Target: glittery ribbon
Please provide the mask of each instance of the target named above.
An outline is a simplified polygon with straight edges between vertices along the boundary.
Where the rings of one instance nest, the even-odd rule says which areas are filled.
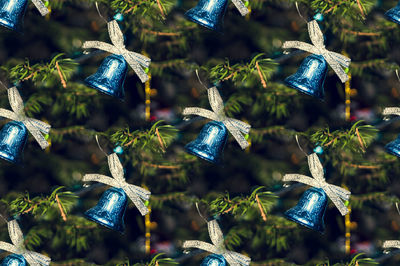
[[[22,255],[29,264],[37,266],[42,265],[49,265],[51,260],[50,258],[46,256],[36,252],[26,250],[23,244],[24,240],[23,234],[16,220],[12,220],[7,223],[8,227],[9,234],[12,244],[0,241],[0,249],[16,254]]]
[[[44,16],[48,14],[49,12],[48,8],[45,5],[41,0],[32,0],[33,3],[36,7],[42,16]]]
[[[400,250],[400,241],[396,240],[387,240],[389,241],[385,241],[383,244],[383,248],[387,249],[388,248],[399,248]]]
[[[150,66],[151,59],[141,54],[129,51],[125,47],[123,34],[116,20],[113,20],[107,23],[109,35],[112,43],[112,45],[104,42],[96,41],[88,41],[84,42],[83,46],[84,49],[95,48],[109,52],[113,54],[121,55],[133,69],[140,79],[142,83],[146,82],[149,78],[148,76],[142,68],[142,67],[147,68]]]
[[[306,176],[298,174],[286,174],[283,178],[283,182],[291,181],[295,181],[303,183],[314,187],[323,189],[324,191],[332,201],[338,209],[343,216],[348,213],[348,209],[345,205],[342,200],[349,200],[351,192],[341,187],[335,185],[329,184],[325,181],[323,167],[318,158],[317,153],[312,154],[307,156],[310,171],[313,178]]]
[[[281,46],[285,49],[290,48],[295,48],[319,55],[322,55],[327,62],[332,68],[338,76],[343,83],[350,79],[342,67],[347,68],[350,66],[351,59],[341,54],[334,52],[330,51],[325,48],[323,35],[318,24],[316,20],[313,20],[307,23],[310,38],[313,45],[304,42],[296,41],[287,41]]]
[[[392,115],[396,115],[400,116],[400,108],[398,107],[388,107],[383,110],[383,115],[386,116]]]
[[[245,122],[235,119],[226,117],[223,108],[224,108],[223,101],[216,87],[208,88],[208,96],[211,107],[213,111],[197,107],[188,107],[183,110],[183,115],[197,115],[213,120],[222,122],[230,132],[237,141],[243,150],[250,145],[249,144],[242,134],[248,134],[250,130],[251,126]]]
[[[126,194],[132,201],[138,209],[142,215],[146,215],[149,211],[141,199],[146,201],[150,199],[151,192],[143,188],[130,184],[126,183],[124,176],[123,167],[116,153],[111,153],[113,154],[107,156],[110,171],[113,178],[104,175],[96,174],[86,174],[83,178],[84,182],[94,181],[106,184],[114,187],[123,189]]]
[[[236,7],[242,16],[244,16],[248,14],[249,12],[248,8],[245,5],[241,0],[232,0],[233,3]]]
[[[51,126],[45,122],[35,119],[26,117],[23,109],[24,107],[23,101],[16,87],[12,87],[7,90],[8,92],[8,96],[12,111],[0,108],[0,116],[13,120],[22,122],[30,132],[39,144],[42,149],[44,149],[50,145],[46,140],[42,134],[48,134],[50,130]]]
[[[239,253],[227,250],[224,245],[224,239],[223,234],[216,220],[212,220],[207,223],[210,237],[212,244],[201,241],[195,240],[191,240],[183,242],[183,248],[198,248],[215,254],[222,255],[230,265],[238,266],[243,265],[250,265],[251,259],[248,257]]]

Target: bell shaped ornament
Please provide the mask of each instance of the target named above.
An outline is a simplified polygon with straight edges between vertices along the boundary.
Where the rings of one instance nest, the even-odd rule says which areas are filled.
[[[385,13],[385,17],[389,20],[398,24],[400,24],[400,1],[397,6],[389,10]]]
[[[28,135],[28,130],[22,122],[16,121],[11,121],[2,128],[0,132],[0,158],[4,159],[12,163],[20,163],[22,160],[22,156],[25,145],[27,141]]]
[[[185,146],[186,151],[189,153],[197,156],[212,163],[220,163],[222,160],[222,156],[225,145],[227,141],[228,135],[228,130],[222,122],[215,121],[211,121],[204,126],[201,131],[198,137],[193,141],[189,143]]]
[[[120,99],[122,100],[125,96],[124,87],[124,83],[128,68],[127,62],[125,60],[122,55],[117,55],[113,54],[105,58],[101,65],[96,73],[92,75],[85,79],[85,82],[88,86],[98,90],[101,92]]]
[[[23,25],[24,16],[28,5],[28,0],[0,0],[0,25],[4,26],[12,30],[18,31],[22,31]]]
[[[222,32],[224,16],[228,5],[228,0],[200,0],[197,6],[191,9],[184,14],[190,20],[196,23],[215,31]]]
[[[89,219],[102,225],[113,230],[123,233],[125,229],[124,218],[126,208],[127,204],[127,196],[123,189],[114,187],[105,191],[101,197],[97,205],[85,212],[85,216]]]
[[[397,139],[389,143],[385,146],[385,150],[390,154],[394,155],[398,157],[400,157],[400,134]]]
[[[328,65],[323,56],[319,55],[312,54],[304,59],[297,72],[285,79],[286,85],[290,87],[298,90],[301,92],[320,99],[323,100],[324,96],[324,83],[328,69]]]
[[[311,188],[304,192],[304,193],[296,206],[285,212],[285,216],[289,219],[313,230],[323,233],[325,229],[324,220],[324,216],[328,201],[327,196],[323,189],[319,188]]]
[[[207,256],[202,262],[200,266],[227,266],[226,260],[225,259],[222,255],[218,254],[212,254],[208,256]]]
[[[27,266],[27,263],[25,259],[22,255],[16,254],[12,254],[8,256],[3,259],[1,266]]]

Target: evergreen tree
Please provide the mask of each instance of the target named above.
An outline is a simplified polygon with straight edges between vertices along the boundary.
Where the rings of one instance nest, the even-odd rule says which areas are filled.
[[[199,265],[208,253],[193,249],[187,254],[182,247],[183,241],[196,239],[210,242],[205,219],[217,219],[225,236],[225,248],[252,257],[251,265],[360,265],[373,264],[398,265],[400,258],[396,250],[383,254],[383,241],[400,239],[400,215],[395,207],[399,200],[397,177],[400,173],[398,158],[385,152],[384,145],[397,138],[400,126],[397,118],[383,120],[383,107],[400,106],[400,83],[395,73],[399,68],[400,25],[385,19],[384,13],[395,6],[398,1],[366,0],[297,0],[298,11],[294,0],[253,0],[245,3],[251,12],[243,18],[230,1],[224,20],[223,35],[185,19],[184,13],[199,2],[194,0],[97,0],[98,12],[94,0],[52,0],[45,3],[51,12],[42,18],[30,1],[25,17],[23,34],[1,28],[0,37],[1,80],[9,87],[16,85],[24,102],[25,116],[48,122],[52,127],[46,138],[51,145],[42,151],[31,134],[24,152],[23,164],[13,164],[2,161],[0,169],[0,213],[6,220],[17,218],[25,237],[25,248],[50,256],[54,265]],[[326,79],[324,102],[285,86],[283,80],[297,71],[308,53],[297,49],[286,53],[282,46],[285,41],[295,40],[310,43],[306,21],[318,19],[328,50],[347,55],[352,61],[346,72],[351,78],[343,84],[330,66]],[[285,218],[284,212],[297,204],[308,186],[293,182],[285,184],[282,180],[285,174],[295,173],[311,176],[306,155],[316,151],[322,163],[327,182],[352,191],[347,206],[352,212],[343,217],[330,200],[324,219],[326,226],[325,234],[319,234]],[[98,183],[83,184],[84,174],[95,173],[111,176],[106,154],[118,153],[127,182],[148,189],[152,195],[145,205],[152,211],[143,217],[130,200],[125,215],[126,230],[122,235],[84,218],[84,212],[97,204],[102,194],[109,186]],[[111,43],[105,20],[116,19],[124,35],[124,42],[127,49],[151,58],[150,67],[145,70],[150,79],[144,83],[128,65],[124,101],[85,86],[84,79],[96,72],[108,53],[100,50],[82,48],[83,42],[95,40]],[[184,145],[195,139],[209,119],[181,114],[186,106],[211,109],[206,88],[217,86],[223,100],[225,116],[243,121],[251,125],[250,133],[245,136],[250,145],[243,151],[231,134],[228,139],[222,164],[213,164],[185,152]],[[10,109],[7,92],[3,87],[0,91],[0,108]],[[0,241],[10,242],[6,223],[1,222]],[[2,128],[10,120],[0,121]],[[10,254],[2,252],[0,259]]]

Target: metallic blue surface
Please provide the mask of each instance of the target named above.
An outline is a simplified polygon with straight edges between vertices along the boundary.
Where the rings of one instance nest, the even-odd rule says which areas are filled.
[[[288,86],[298,90],[306,94],[313,96],[322,100],[324,97],[324,83],[328,68],[328,65],[323,56],[319,55],[312,54],[304,59],[304,60],[296,73],[292,75],[285,79],[285,82]]]
[[[221,162],[222,158],[223,151],[227,140],[228,134],[227,128],[225,126],[222,122],[213,121],[206,124],[202,129],[198,137],[193,141],[189,143],[185,146],[186,151],[191,154],[195,155],[201,158],[213,163],[217,163]]]
[[[324,150],[323,149],[321,146],[317,146],[316,149],[315,147],[313,151],[318,154],[320,155],[323,154]]]
[[[8,256],[3,259],[1,266],[27,266],[27,263],[25,259],[22,255],[14,254],[12,254]]]
[[[386,18],[391,21],[396,23],[400,24],[400,0],[398,4],[396,7],[395,7],[389,10],[385,13]]]
[[[17,163],[21,162],[24,148],[27,141],[28,135],[28,130],[22,122],[15,121],[11,121],[2,128],[0,132],[0,158],[1,158],[13,163]]]
[[[208,28],[216,31],[221,32],[223,28],[223,22],[225,13],[227,8],[228,0],[200,0],[197,6],[191,9],[184,14],[188,19],[192,21]]]
[[[28,2],[28,0],[0,0],[0,24],[12,30],[21,31],[23,27],[23,21],[25,13],[27,8]]]
[[[125,94],[124,91],[124,83],[127,72],[128,67],[126,61],[121,55],[117,55],[113,54],[105,58],[101,65],[96,73],[92,75],[85,79],[85,83],[90,87],[94,88],[104,93],[117,98],[123,99]]]
[[[386,151],[390,154],[394,155],[398,157],[400,157],[400,134],[397,139],[389,143],[385,146]]]
[[[216,254],[210,254],[212,255],[207,256],[202,262],[200,266],[226,266],[227,264],[225,259],[222,255]]]
[[[114,230],[123,233],[125,229],[124,221],[124,217],[127,204],[127,197],[123,189],[114,187],[105,191],[96,206],[92,208],[85,212],[85,216],[89,219],[98,223],[106,227]]]
[[[285,216],[290,220],[294,221],[300,224],[316,231],[323,233],[325,228],[324,221],[324,216],[328,200],[327,196],[323,189],[313,187],[304,192],[304,193],[296,206],[285,212]]]

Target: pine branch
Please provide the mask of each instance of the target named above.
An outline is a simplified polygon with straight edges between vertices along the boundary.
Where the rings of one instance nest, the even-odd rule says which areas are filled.
[[[171,9],[174,3],[175,2],[164,0],[142,0],[138,1],[128,0],[112,0],[110,7],[113,9],[125,14],[139,15],[142,16],[146,15],[155,19],[165,19],[166,15]]]
[[[361,194],[351,196],[350,201],[352,208],[357,209],[362,209],[366,203],[370,202],[381,203],[400,203],[400,199],[399,198],[395,196],[389,195],[389,192],[374,192],[359,195]]]
[[[70,126],[72,127],[59,128],[55,128],[50,131],[50,137],[53,142],[62,142],[65,136],[95,136],[96,134],[100,134],[100,133],[93,130],[87,129],[83,126]]]
[[[67,212],[72,205],[76,202],[77,198],[78,197],[71,192],[67,191],[60,191],[65,188],[62,185],[54,190],[49,196],[39,196],[31,198],[28,192],[23,196],[20,196],[10,202],[9,203],[10,211],[13,212],[13,215],[18,215],[25,214],[29,213],[35,216],[42,216],[46,214],[51,208],[55,206],[59,211],[61,217],[66,217]]]
[[[253,190],[253,192],[248,196],[239,196],[231,198],[228,192],[224,196],[220,196],[208,203],[210,210],[213,215],[221,214],[225,214],[229,213],[235,216],[241,216],[247,213],[250,208],[256,208],[259,212],[259,217],[262,218],[266,215],[269,210],[273,207],[276,202],[276,197],[273,193],[269,192],[261,191],[265,188],[261,186]]]
[[[202,67],[208,71],[210,77],[214,82],[230,80],[235,83],[238,82],[244,82],[252,78],[258,79],[258,83],[265,88],[264,85],[272,75],[277,69],[277,63],[271,59],[267,58],[263,58],[264,54],[261,53],[253,57],[249,63],[239,63],[232,65],[228,59],[225,60],[225,63],[217,65],[207,70],[207,67]]]
[[[181,203],[185,202],[186,203],[193,202],[196,200],[192,197],[190,197],[186,195],[188,193],[184,192],[171,192],[173,193],[169,193],[160,195],[153,195],[150,199],[150,207],[151,205],[153,209],[163,209],[165,204],[168,203]]]
[[[137,148],[150,150],[154,152],[161,153],[165,152],[165,148],[173,141],[177,134],[177,129],[170,125],[162,125],[164,122],[161,120],[153,124],[151,128],[147,130],[136,130],[132,132],[129,128],[122,129],[112,134],[110,138],[113,143],[129,148],[133,149]]]
[[[311,141],[317,146],[318,145],[326,147],[333,149],[337,148],[342,149],[347,149],[353,152],[361,153],[365,153],[365,148],[369,146],[376,137],[378,132],[377,129],[370,125],[362,125],[364,121],[358,121],[352,125],[350,129],[346,130],[336,130],[331,132],[329,126],[324,129],[319,129],[315,132],[311,133],[308,133]]]
[[[49,63],[39,63],[32,65],[27,58],[24,63],[15,66],[8,70],[10,79],[15,82],[30,80],[34,82],[44,82],[50,79],[58,79],[60,85],[66,86],[68,79],[77,69],[77,63],[73,59],[67,58],[61,58],[65,55],[61,53],[53,57]]]

